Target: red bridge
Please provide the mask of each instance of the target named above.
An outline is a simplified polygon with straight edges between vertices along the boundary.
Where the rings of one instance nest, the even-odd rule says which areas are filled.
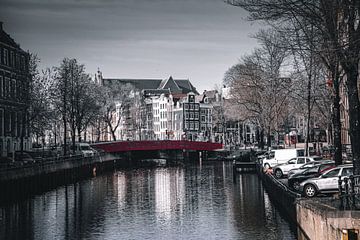
[[[109,153],[121,152],[132,151],[141,151],[162,150],[184,150],[207,151],[212,151],[223,148],[223,145],[221,143],[205,142],[190,141],[182,140],[161,140],[163,141],[157,140],[159,141],[119,141],[100,143],[92,144],[92,147],[102,150]]]

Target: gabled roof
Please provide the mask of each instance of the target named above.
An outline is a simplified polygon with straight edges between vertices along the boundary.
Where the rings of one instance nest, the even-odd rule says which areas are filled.
[[[196,89],[191,83],[188,79],[184,79],[180,80],[175,80],[175,81],[180,88],[182,89],[183,93],[187,93],[192,92],[196,94],[197,95],[199,94]]]
[[[182,92],[182,89],[180,89],[176,82],[175,82],[171,76],[167,79],[163,80],[160,84],[159,89],[169,89],[174,93],[178,93]]]
[[[2,27],[2,22],[0,22],[0,42],[10,46],[19,50],[23,51],[20,47],[20,45],[14,41],[14,39],[10,37],[10,35],[5,32]]]
[[[186,94],[190,92],[197,94],[196,88],[192,85],[188,79],[174,79],[170,76],[168,79],[161,80],[163,79],[125,79],[105,78],[103,79],[104,85],[106,85],[110,83],[113,84],[117,83],[126,84],[131,84],[137,89],[141,91],[147,89],[145,90],[156,89],[170,89],[171,93],[175,93],[175,94],[179,93]]]

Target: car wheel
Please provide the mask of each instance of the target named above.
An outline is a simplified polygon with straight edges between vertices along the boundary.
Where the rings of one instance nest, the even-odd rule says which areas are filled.
[[[309,184],[305,186],[304,189],[304,194],[305,196],[310,198],[315,196],[317,194],[317,190],[315,186],[313,184]]]
[[[292,184],[292,188],[297,191],[300,189],[300,182],[298,181],[294,181]]]
[[[280,169],[276,169],[275,172],[275,177],[279,179],[283,176],[282,170]]]

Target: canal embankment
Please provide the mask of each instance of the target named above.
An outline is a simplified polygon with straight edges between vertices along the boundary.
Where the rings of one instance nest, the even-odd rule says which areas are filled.
[[[0,169],[0,186],[2,193],[0,196],[0,201],[4,202],[34,194],[40,193],[57,186],[73,182],[78,180],[96,175],[106,171],[112,170],[117,167],[127,167],[131,162],[114,155],[104,154],[90,157],[77,156],[54,158],[20,166],[11,166]]]
[[[313,199],[300,199],[296,201],[297,222],[302,231],[306,234],[308,238],[312,240],[331,239],[337,239],[358,240],[360,236],[359,234],[360,226],[360,210],[339,210],[338,201],[333,198],[315,198]]]
[[[327,239],[349,239],[360,240],[360,213],[359,208],[353,208],[347,209],[343,207],[344,203],[340,194],[335,195],[331,197],[318,197],[310,199],[302,197],[300,193],[292,191],[285,183],[275,178],[270,172],[266,171],[259,165],[256,166],[257,174],[261,180],[271,200],[278,209],[281,212],[286,215],[287,219],[298,225],[298,238],[301,239],[320,240]],[[357,198],[351,198],[355,201]],[[347,194],[342,193],[347,197]]]

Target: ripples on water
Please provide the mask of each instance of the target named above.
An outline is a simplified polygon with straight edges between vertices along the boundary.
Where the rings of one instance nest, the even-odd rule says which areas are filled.
[[[183,167],[143,169],[118,171],[66,186],[60,187],[54,190],[21,202],[0,209],[0,239],[179,239],[264,239],[268,240],[289,239],[296,239],[296,233],[274,208],[256,175],[240,175],[234,185],[232,179],[232,167],[230,163],[213,163]]]

